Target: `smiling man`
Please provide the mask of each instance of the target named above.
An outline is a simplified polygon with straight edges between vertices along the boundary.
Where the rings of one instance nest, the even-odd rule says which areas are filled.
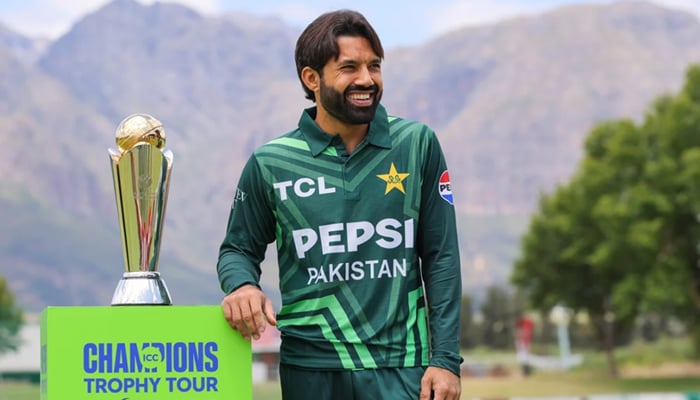
[[[226,235],[219,249],[218,274],[225,296],[221,304],[228,323],[245,337],[257,339],[268,324],[276,325],[282,333],[280,372],[282,395],[284,400],[309,399],[460,399],[459,321],[461,298],[461,279],[455,213],[445,158],[434,132],[424,124],[389,116],[380,102],[383,88],[381,67],[384,51],[376,32],[361,14],[346,9],[321,15],[304,30],[297,42],[295,54],[298,75],[307,98],[316,105],[303,111],[297,128],[257,149],[243,169],[232,204]],[[276,240],[282,308],[277,313],[258,285],[266,246]]]

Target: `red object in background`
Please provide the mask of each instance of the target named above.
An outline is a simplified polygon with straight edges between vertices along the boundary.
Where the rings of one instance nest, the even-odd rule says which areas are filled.
[[[534,324],[532,320],[526,317],[524,317],[519,319],[517,323],[516,340],[518,344],[528,349],[531,342],[533,334],[533,330]]]
[[[522,317],[517,322],[515,335],[517,354],[518,359],[522,365],[522,372],[524,376],[529,376],[532,371],[532,366],[529,359],[529,350],[533,335],[534,322],[530,319],[526,317]]]

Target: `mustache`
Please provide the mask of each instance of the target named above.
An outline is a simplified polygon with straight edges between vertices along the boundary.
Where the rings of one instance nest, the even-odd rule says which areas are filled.
[[[349,86],[345,91],[346,94],[351,91],[371,91],[376,93],[380,90],[379,89],[378,85],[373,85],[365,86],[353,85]]]

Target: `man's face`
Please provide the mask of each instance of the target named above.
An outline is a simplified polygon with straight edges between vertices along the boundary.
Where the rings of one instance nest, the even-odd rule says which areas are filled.
[[[338,38],[339,54],[337,60],[331,60],[324,66],[319,88],[319,95],[318,104],[331,116],[342,123],[351,125],[366,124],[373,120],[377,107],[381,99],[383,86],[381,74],[381,59],[374,53],[368,40],[360,37],[342,36]]]

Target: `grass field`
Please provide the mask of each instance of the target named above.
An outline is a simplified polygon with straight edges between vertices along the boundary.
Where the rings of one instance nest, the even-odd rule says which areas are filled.
[[[551,372],[537,371],[526,377],[521,374],[512,353],[496,353],[485,351],[476,351],[465,354],[467,363],[484,365],[488,367],[500,366],[505,376],[465,376],[462,380],[462,393],[463,399],[499,400],[514,396],[530,397],[579,396],[598,394],[652,393],[687,393],[688,399],[699,398],[700,388],[700,362],[689,360],[689,344],[684,341],[659,341],[653,345],[637,344],[618,350],[616,355],[620,368],[620,378],[614,378],[608,373],[604,355],[599,353],[584,353],[584,364],[570,371],[564,372]],[[39,400],[39,387],[35,385],[0,381],[0,400]],[[280,400],[280,393],[278,382],[254,385],[254,400]]]
[[[526,378],[520,376],[516,377],[497,378],[493,377],[463,378],[462,394],[464,399],[505,399],[511,396],[521,396],[526,397],[533,396],[580,396],[594,394],[651,393],[666,393],[670,392],[685,393],[700,393],[700,376],[690,377],[632,378],[613,379],[605,374],[592,371],[576,371],[567,373],[537,373]],[[39,389],[36,385],[2,382],[0,386],[0,400],[39,400]],[[280,400],[280,394],[278,383],[268,383],[254,386],[254,400]]]

